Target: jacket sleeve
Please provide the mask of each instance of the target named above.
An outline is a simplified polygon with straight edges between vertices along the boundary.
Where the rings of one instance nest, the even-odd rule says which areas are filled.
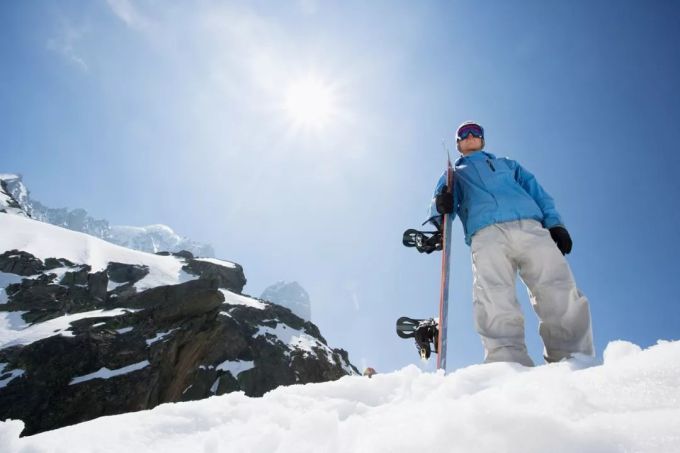
[[[553,198],[546,192],[538,182],[535,176],[515,161],[507,159],[507,162],[514,171],[514,178],[521,186],[535,201],[543,213],[543,221],[542,223],[545,228],[551,228],[560,225],[564,225],[560,214],[557,212]]]
[[[428,212],[428,218],[423,224],[423,225],[429,222],[436,226],[438,229],[441,224],[442,219],[442,215],[437,212],[435,199],[437,195],[441,193],[443,189],[446,185],[447,179],[447,171],[444,172],[437,182],[432,198],[429,205]],[[454,190],[454,210],[452,214],[452,220],[454,220],[456,213],[458,204],[457,193],[458,191]]]

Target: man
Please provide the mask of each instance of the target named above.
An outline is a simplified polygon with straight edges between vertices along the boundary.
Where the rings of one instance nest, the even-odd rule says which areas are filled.
[[[439,179],[430,208],[430,222],[440,224],[441,214],[448,213],[461,218],[466,242],[471,248],[473,272],[473,306],[476,328],[481,337],[485,352],[485,362],[510,361],[533,367],[525,345],[523,316],[516,295],[515,284],[517,271],[528,289],[532,305],[539,318],[539,331],[544,344],[544,357],[547,362],[555,362],[572,356],[576,353],[594,356],[590,314],[588,300],[578,289],[564,255],[571,251],[572,242],[551,197],[539,184],[534,176],[515,161],[505,158],[497,158],[492,154],[484,151],[484,130],[478,123],[466,122],[459,127],[456,135],[457,147],[462,156],[454,163],[454,186],[451,192],[446,186],[446,173]]]

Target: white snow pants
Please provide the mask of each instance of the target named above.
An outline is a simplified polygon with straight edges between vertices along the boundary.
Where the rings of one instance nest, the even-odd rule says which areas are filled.
[[[533,367],[533,363],[527,352],[524,335],[524,319],[516,295],[515,286],[517,271],[528,289],[531,303],[539,319],[539,331],[545,347],[543,356],[547,362],[559,361],[576,353],[594,356],[590,313],[588,300],[577,288],[571,271],[566,260],[554,243],[548,230],[535,220],[520,220],[491,225],[479,230],[472,238],[473,293],[474,313],[476,328],[481,337],[485,351],[485,362],[510,361]]]

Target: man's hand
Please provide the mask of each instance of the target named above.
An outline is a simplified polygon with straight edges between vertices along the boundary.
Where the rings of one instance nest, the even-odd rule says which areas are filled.
[[[453,205],[454,201],[453,198],[453,194],[449,192],[447,187],[445,185],[441,192],[436,196],[435,201],[436,208],[438,213],[443,214],[449,214],[453,212]]]
[[[552,238],[563,255],[569,254],[572,249],[572,240],[568,232],[564,227],[560,226],[556,226],[549,229],[550,234]]]

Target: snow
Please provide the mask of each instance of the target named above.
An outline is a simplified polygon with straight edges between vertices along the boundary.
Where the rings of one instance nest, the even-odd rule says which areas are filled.
[[[107,417],[19,439],[22,421],[0,422],[0,450],[7,453],[69,453],[107,451],[137,451],[166,453],[203,452],[270,452],[285,453],[324,452],[397,452],[430,451],[455,452],[676,452],[680,440],[680,342],[660,342],[642,352],[626,342],[613,342],[606,350],[604,364],[584,369],[577,360],[531,368],[505,363],[470,366],[448,374],[424,372],[412,365],[395,372],[374,375],[371,379],[359,376],[346,377],[335,382],[281,387],[260,398],[249,398],[240,393],[232,393],[199,401],[160,405],[152,410]]]
[[[277,337],[275,341],[279,341],[286,345],[291,349],[296,349],[301,350],[310,355],[316,356],[316,351],[312,348],[318,348],[324,352],[328,361],[334,363],[333,355],[333,351],[327,346],[314,337],[299,330],[294,329],[282,323],[278,323],[274,328],[266,326],[260,326],[257,333],[253,335],[253,339],[260,336],[269,336],[268,341],[272,342],[271,336]],[[352,374],[355,372],[346,366],[345,371]]]
[[[83,268],[80,266],[71,268],[69,267],[62,267],[49,270],[44,273],[49,274],[54,274],[55,278],[52,281],[57,284],[60,284],[63,278],[67,272],[77,272]],[[77,286],[82,286],[81,284]]]
[[[110,261],[149,266],[151,272],[134,286],[139,291],[162,285],[172,285],[199,278],[181,270],[185,263],[182,259],[172,256],[161,256],[129,249],[105,241],[83,233],[69,230],[27,218],[10,215],[0,215],[0,229],[3,233],[0,237],[0,253],[14,249],[26,251],[42,260],[50,257],[67,259],[74,263],[91,265],[93,273],[106,268]]]
[[[119,287],[128,284],[128,282],[122,282],[120,283],[109,280],[107,286],[107,292],[110,292],[115,290]]]
[[[10,330],[17,331],[22,330],[29,325],[23,320],[22,315],[29,312],[27,311],[6,311],[4,312],[0,312],[0,344],[2,344],[3,336],[6,332]]]
[[[197,258],[194,260],[198,261],[202,261],[210,263],[229,268],[234,268],[236,267],[235,263],[221,260],[213,258]]]
[[[231,372],[232,376],[237,377],[241,373],[250,369],[254,368],[254,361],[226,361],[214,367],[218,370]]]
[[[4,388],[10,381],[25,374],[25,370],[18,369],[12,370],[7,372],[4,370],[8,363],[0,363],[0,377],[6,374],[10,374],[4,379],[0,379],[0,389]]]
[[[71,322],[86,318],[113,317],[135,310],[120,308],[109,310],[97,310],[66,315],[28,326],[21,319],[20,315],[26,312],[0,312],[0,349],[11,346],[18,345],[27,345],[39,340],[57,335],[68,336],[73,336],[73,333],[69,331]]]
[[[232,305],[243,305],[262,310],[266,308],[266,304],[258,300],[245,296],[237,294],[225,289],[218,290],[224,295],[225,299],[224,303]]]
[[[135,328],[131,327],[125,327],[127,328],[118,329],[115,331],[119,334],[124,334],[129,332],[133,330]]]
[[[149,365],[149,361],[145,360],[122,368],[111,370],[105,367],[104,367],[97,371],[84,376],[77,377],[72,379],[69,385],[73,385],[95,379],[106,379],[130,373],[145,368]]]
[[[18,203],[21,206],[22,201],[27,197],[26,187],[22,184],[18,175],[6,174],[0,174],[0,181],[6,181],[6,192],[0,188],[0,209],[12,215],[27,216],[26,212],[20,207],[10,207],[10,204]],[[18,192],[15,190],[18,186]]]
[[[148,339],[146,341],[147,346],[149,346],[161,340],[168,335],[174,331],[178,329],[176,328],[165,332],[157,333],[157,334],[154,338]]]
[[[8,273],[0,272],[0,304],[4,304],[7,303],[7,295],[5,291],[6,287],[11,284],[20,283],[23,277],[17,275]]]
[[[205,369],[214,369],[220,371],[228,371],[235,378],[240,374],[255,367],[254,362],[252,361],[226,361],[216,366],[201,366],[198,368]],[[218,377],[213,383],[210,389],[211,393],[214,394],[217,392],[219,385],[220,378]]]
[[[109,230],[109,235],[108,239],[112,242],[126,247],[155,253],[161,251],[174,251],[187,250],[198,256],[213,256],[214,254],[212,247],[206,244],[201,244],[178,235],[173,229],[166,225],[157,224],[140,227],[130,226],[112,225]]]

